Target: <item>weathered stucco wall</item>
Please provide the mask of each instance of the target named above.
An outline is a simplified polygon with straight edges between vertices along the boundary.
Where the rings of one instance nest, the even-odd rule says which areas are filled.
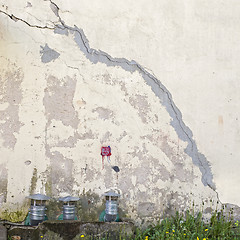
[[[238,74],[239,48],[238,22],[240,5],[237,1],[157,1],[96,1],[93,5],[86,1],[1,1],[0,10],[0,146],[1,153],[0,168],[1,208],[11,211],[15,208],[25,206],[25,197],[31,193],[42,192],[55,198],[69,194],[82,196],[85,202],[83,208],[96,209],[101,208],[102,203],[99,196],[110,188],[119,189],[122,195],[120,205],[125,215],[139,222],[156,218],[167,212],[188,207],[194,202],[201,205],[203,201],[219,201],[240,205],[236,182],[239,181],[238,168],[240,132],[238,103],[240,99]],[[111,163],[120,167],[120,173],[115,173],[105,159],[103,170],[100,153],[101,147],[109,145],[112,149]]]

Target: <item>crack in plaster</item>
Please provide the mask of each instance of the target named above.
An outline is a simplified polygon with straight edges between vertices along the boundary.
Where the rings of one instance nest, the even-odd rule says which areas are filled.
[[[0,12],[6,15],[11,19],[15,21],[22,21],[30,27],[34,27],[44,29],[54,30],[54,33],[68,35],[68,33],[75,33],[75,41],[80,49],[91,62],[96,64],[98,62],[104,63],[108,66],[118,66],[131,73],[137,71],[141,74],[143,78],[149,86],[151,86],[152,90],[155,94],[160,100],[160,101],[165,107],[172,119],[171,125],[173,126],[180,139],[188,143],[185,152],[191,157],[194,164],[198,166],[202,174],[202,183],[206,186],[210,187],[214,191],[215,191],[218,198],[218,193],[216,192],[216,188],[214,183],[210,165],[206,158],[203,154],[199,153],[196,143],[193,139],[193,135],[191,130],[187,127],[183,121],[181,112],[177,107],[174,102],[171,94],[167,89],[155,76],[134,60],[130,61],[124,58],[115,58],[103,51],[94,49],[90,47],[89,42],[83,30],[79,28],[75,25],[74,27],[67,26],[61,18],[59,14],[60,10],[56,3],[50,0],[51,5],[50,7],[55,14],[59,19],[60,24],[56,24],[55,27],[41,26],[33,25],[24,20],[0,10]]]
[[[53,30],[56,28],[54,27],[43,26],[33,25],[31,24],[27,22],[27,21],[17,17],[15,15],[11,14],[9,14],[1,10],[0,9],[0,13],[2,13],[7,16],[11,19],[16,22],[19,21],[23,22],[24,23],[30,27],[34,28],[47,29]]]

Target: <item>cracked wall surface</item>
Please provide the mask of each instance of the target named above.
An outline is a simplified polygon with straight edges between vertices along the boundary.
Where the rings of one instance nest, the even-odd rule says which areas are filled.
[[[108,189],[113,188],[119,189],[122,195],[120,206],[125,215],[140,223],[160,217],[165,212],[170,213],[177,209],[184,209],[190,206],[193,201],[198,205],[210,200],[228,202],[238,205],[237,196],[226,196],[234,190],[234,186],[230,188],[225,185],[238,179],[236,166],[224,185],[223,167],[232,141],[232,132],[235,141],[232,147],[239,143],[238,110],[229,108],[237,94],[238,88],[233,91],[224,85],[228,81],[226,68],[225,78],[210,77],[196,67],[209,65],[197,54],[194,59],[187,54],[200,52],[197,46],[191,46],[178,50],[179,37],[183,45],[192,39],[184,40],[184,34],[195,36],[195,28],[190,29],[190,19],[195,19],[200,30],[207,23],[198,20],[206,6],[197,1],[195,5],[185,1],[175,5],[172,1],[161,1],[156,5],[152,2],[147,4],[142,0],[138,5],[124,1],[113,6],[113,2],[96,3],[95,8],[90,8],[85,2],[73,2],[47,1],[9,2],[1,0],[0,9],[0,70],[1,92],[0,118],[1,168],[2,172],[0,186],[2,207],[11,209],[24,203],[27,195],[34,192],[46,193],[54,198],[71,194],[90,197],[86,209],[101,207],[102,202],[99,197]],[[111,164],[119,167],[121,172],[115,173],[105,158],[103,167],[100,152],[102,146],[110,146],[112,150]],[[215,16],[217,28],[220,16],[228,20],[230,8],[223,10],[219,14],[208,12],[209,16]],[[231,103],[220,102],[219,91],[226,98],[232,96]],[[228,161],[234,162],[240,153],[235,149]],[[225,126],[226,115],[230,119],[236,118],[234,124]],[[213,116],[217,116],[217,132],[214,132]],[[220,136],[225,137],[225,148],[221,148]],[[215,74],[221,74],[218,65],[213,65]],[[233,82],[237,88],[238,82],[231,74]],[[215,80],[219,80],[219,85],[213,85]],[[142,9],[144,5],[148,6],[143,13]],[[108,35],[103,36],[103,27]],[[195,61],[201,61],[194,67]],[[208,88],[208,82],[214,88]],[[232,19],[228,21],[233,27]],[[132,7],[136,10],[132,15]]]

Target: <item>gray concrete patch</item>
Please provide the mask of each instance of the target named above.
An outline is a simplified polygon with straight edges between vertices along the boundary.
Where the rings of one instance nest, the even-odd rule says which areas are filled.
[[[108,109],[101,107],[97,107],[97,108],[92,110],[92,112],[97,112],[99,116],[99,118],[105,120],[113,117],[114,114],[113,113],[110,109]]]
[[[80,239],[93,240],[95,239],[118,240],[120,235],[123,239],[133,239],[128,236],[135,234],[134,233],[135,228],[132,222],[115,222],[111,223],[95,222],[66,221],[45,221],[37,227],[25,226],[14,227],[10,227],[8,233],[10,237],[19,235],[20,239],[29,240],[49,239],[54,240],[76,240]],[[0,237],[0,240],[5,240],[4,238],[2,239]]]
[[[49,47],[46,43],[44,47],[42,46],[40,46],[41,48],[40,52],[41,56],[41,61],[44,63],[48,63],[58,58],[61,55],[58,52],[53,49],[49,48]]]

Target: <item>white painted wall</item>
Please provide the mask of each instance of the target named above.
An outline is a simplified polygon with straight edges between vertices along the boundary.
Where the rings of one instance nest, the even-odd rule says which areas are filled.
[[[121,207],[134,219],[155,217],[171,206],[184,208],[193,200],[200,203],[206,199],[217,199],[216,191],[221,202],[240,205],[237,187],[239,179],[238,161],[240,154],[238,147],[240,140],[239,110],[238,103],[240,99],[239,89],[239,21],[240,3],[236,1],[145,1],[93,1],[55,1],[53,5],[48,1],[6,1],[0,0],[0,79],[2,84],[0,106],[1,117],[0,122],[1,164],[3,175],[1,189],[7,189],[7,194],[3,192],[2,207],[11,204],[22,203],[30,191],[50,192],[55,197],[66,194],[81,194],[89,190],[100,195],[107,189],[112,187],[120,189],[123,197]],[[104,145],[111,145],[113,154],[111,158],[112,164],[119,166],[121,170],[119,174],[114,173],[108,164],[102,170],[100,148]],[[166,88],[165,93],[156,93],[160,88],[142,75],[143,71],[153,75]],[[132,61],[131,69],[123,69],[127,60],[133,60],[141,66],[141,70],[132,72],[134,65]],[[195,155],[185,151],[195,140],[199,153]],[[36,186],[30,185],[35,167],[37,169]],[[82,38],[92,49],[89,54],[81,43]],[[171,104],[176,105],[179,111],[176,115],[172,114]],[[19,98],[13,103],[13,97],[15,93]],[[58,26],[65,26],[65,31],[60,31]],[[111,56],[110,60],[104,57],[105,53]],[[4,86],[4,82],[13,84],[14,88],[10,85]],[[96,58],[95,52],[102,58]],[[28,166],[25,161],[32,161]],[[16,18],[10,19],[12,13]]]

